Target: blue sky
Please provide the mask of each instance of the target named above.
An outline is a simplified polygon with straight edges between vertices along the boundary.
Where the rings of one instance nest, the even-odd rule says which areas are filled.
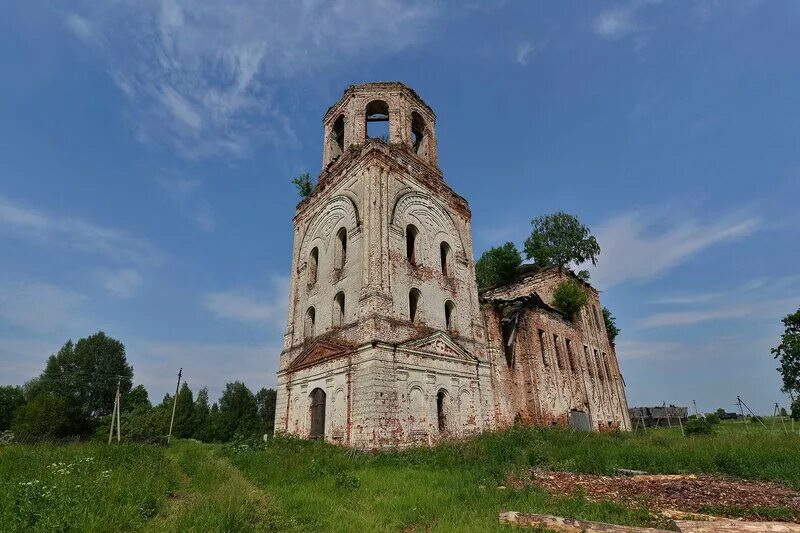
[[[320,172],[322,115],[350,83],[395,79],[413,86],[437,113],[440,160],[447,181],[472,204],[475,254],[510,239],[521,245],[535,216],[565,209],[592,227],[604,252],[592,277],[622,329],[617,348],[631,405],[698,402],[700,409],[732,408],[737,394],[757,410],[771,413],[774,401],[785,403],[769,348],[777,343],[781,317],[800,306],[800,208],[800,4],[793,2],[540,2],[318,1],[177,0],[31,1],[6,5],[0,29],[0,383],[20,383],[32,377],[67,338],[77,339],[101,329],[124,342],[137,377],[157,400],[172,388],[179,366],[193,388],[206,385],[215,397],[227,381],[242,379],[253,389],[274,384],[285,318],[294,208],[298,198],[289,179],[301,172]]]

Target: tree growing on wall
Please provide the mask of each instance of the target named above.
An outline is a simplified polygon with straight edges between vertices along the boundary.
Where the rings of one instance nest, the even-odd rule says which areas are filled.
[[[298,193],[303,199],[309,196],[313,190],[313,186],[310,175],[307,172],[292,179],[292,183],[296,186]]]
[[[612,346],[615,344],[615,340],[621,330],[617,327],[615,318],[609,309],[605,307],[603,307],[602,311],[606,329],[609,340]]]
[[[475,265],[477,285],[479,289],[506,284],[511,282],[515,279],[518,269],[522,262],[522,258],[514,243],[508,242],[501,246],[491,248],[483,253]]]
[[[573,279],[567,279],[559,284],[553,294],[553,300],[555,307],[562,311],[571,319],[588,303],[588,296],[584,288],[581,283]]]
[[[531,223],[533,227],[531,234],[523,245],[528,259],[533,259],[536,264],[542,266],[549,266],[566,267],[570,264],[580,265],[588,261],[595,265],[600,252],[600,248],[594,236],[592,236],[589,228],[581,223],[575,216],[561,211],[552,214],[534,218]],[[585,281],[590,277],[588,271],[584,270],[578,273],[579,277]]]
[[[800,398],[800,307],[797,311],[784,317],[782,320],[784,327],[784,332],[781,336],[781,342],[775,347],[771,351],[775,359],[779,360],[780,365],[778,370],[782,378],[782,391],[791,395],[795,398]],[[795,410],[793,404],[793,416]]]

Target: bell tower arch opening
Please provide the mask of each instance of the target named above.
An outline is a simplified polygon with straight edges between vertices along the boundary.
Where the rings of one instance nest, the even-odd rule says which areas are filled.
[[[389,143],[390,127],[389,107],[388,103],[382,100],[374,100],[367,104],[365,111],[365,130],[367,139],[374,138],[379,139],[386,143]]]

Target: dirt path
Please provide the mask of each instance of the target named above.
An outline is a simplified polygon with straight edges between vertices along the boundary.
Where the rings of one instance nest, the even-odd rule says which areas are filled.
[[[245,478],[226,458],[217,454],[214,446],[190,442],[175,442],[167,451],[168,457],[177,465],[184,477],[181,486],[164,509],[146,527],[147,531],[171,532],[199,531],[208,532],[223,531],[227,532],[246,531],[292,531],[298,529],[291,522],[283,517],[272,498]]]

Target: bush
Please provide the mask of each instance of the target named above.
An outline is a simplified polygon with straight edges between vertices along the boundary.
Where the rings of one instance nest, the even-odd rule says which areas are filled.
[[[717,415],[712,413],[713,414],[707,414],[705,418],[705,419],[709,424],[716,425],[720,423],[720,419]]]
[[[711,423],[704,419],[696,419],[688,419],[684,427],[684,433],[687,435],[714,435],[714,428]]]
[[[570,279],[562,282],[556,289],[554,293],[554,304],[558,309],[562,311],[571,319],[578,312],[588,303],[588,296],[582,285],[577,281]]]
[[[18,408],[15,412],[15,417],[11,428],[15,434],[26,434],[32,436],[50,436],[61,437],[70,435],[74,430],[66,402],[62,398],[40,393],[28,403]]]

